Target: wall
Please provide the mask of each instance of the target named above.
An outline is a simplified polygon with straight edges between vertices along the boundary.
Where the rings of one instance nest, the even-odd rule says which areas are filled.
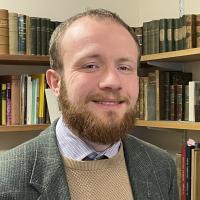
[[[104,8],[118,13],[129,25],[133,25],[137,23],[138,15],[137,10],[138,12],[138,5],[137,0],[123,0],[125,1],[117,0],[103,0],[99,1],[95,0],[62,0],[58,1],[52,0],[18,0],[13,2],[13,0],[0,0],[0,7],[3,8],[8,9],[13,12],[23,13],[29,15],[29,16],[46,17],[50,18],[53,20],[58,20],[62,21],[69,17],[70,16],[82,11],[88,8]]]

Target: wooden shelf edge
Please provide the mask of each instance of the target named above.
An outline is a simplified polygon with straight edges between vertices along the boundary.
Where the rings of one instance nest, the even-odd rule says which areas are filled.
[[[8,126],[0,126],[0,133],[3,132],[24,132],[37,131],[41,131],[48,127],[50,125],[46,124],[42,124],[38,125],[24,125]]]
[[[194,48],[190,49],[186,49],[177,51],[166,52],[154,54],[149,55],[145,55],[141,56],[141,61],[142,63],[150,61],[160,61],[167,62],[165,61],[171,62],[169,61],[178,62],[195,61],[200,60],[200,48]]]
[[[45,56],[29,55],[0,55],[0,63],[3,64],[9,64],[20,65],[18,64],[22,65],[26,65],[28,64],[31,65],[49,65],[49,56]]]
[[[138,120],[137,118],[135,125],[138,126],[150,127],[159,128],[175,129],[190,130],[200,130],[200,122],[196,122],[180,121],[154,121]]]

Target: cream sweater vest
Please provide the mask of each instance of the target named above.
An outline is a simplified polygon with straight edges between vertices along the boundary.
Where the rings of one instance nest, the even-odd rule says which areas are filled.
[[[63,157],[67,179],[71,197],[72,200],[133,200],[133,196],[129,180],[124,157],[123,148],[121,147],[117,155],[109,159],[100,160],[92,161],[78,161]]]

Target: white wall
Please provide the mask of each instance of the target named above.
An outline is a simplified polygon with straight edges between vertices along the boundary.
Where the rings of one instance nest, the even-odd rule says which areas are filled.
[[[137,24],[138,15],[137,10],[138,12],[138,7],[137,0],[81,0],[57,0],[59,1],[51,0],[19,0],[15,1],[11,0],[0,0],[0,7],[3,8],[8,9],[9,11],[21,13],[31,16],[43,17],[47,17],[53,20],[57,20],[62,21],[70,16],[82,11],[88,8],[104,8],[116,12],[130,25]]]

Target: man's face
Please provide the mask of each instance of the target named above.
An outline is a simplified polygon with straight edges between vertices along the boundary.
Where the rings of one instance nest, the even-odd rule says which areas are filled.
[[[133,119],[130,121],[134,113],[133,111],[135,106],[138,94],[138,85],[137,66],[138,52],[136,44],[129,32],[125,28],[118,24],[107,20],[98,20],[85,17],[74,22],[66,32],[61,42],[61,57],[63,64],[63,72],[60,93],[60,102],[64,118],[67,123],[70,123],[68,119],[69,115],[73,115],[73,112],[85,112],[81,115],[90,118],[90,123],[98,124],[99,129],[113,127],[113,129],[126,124],[129,129],[133,124]],[[81,129],[77,130],[80,135],[94,142],[105,143],[113,142],[110,140],[118,140],[122,135],[117,132],[117,138],[103,141],[87,137],[85,133],[81,135],[85,126]],[[71,125],[72,128],[79,129],[75,125]],[[73,107],[70,112],[66,112],[70,107]],[[124,121],[129,119],[129,125]],[[121,129],[118,131],[124,131],[127,129]],[[93,134],[94,130],[93,130],[89,134]],[[102,135],[97,132],[97,135]]]

